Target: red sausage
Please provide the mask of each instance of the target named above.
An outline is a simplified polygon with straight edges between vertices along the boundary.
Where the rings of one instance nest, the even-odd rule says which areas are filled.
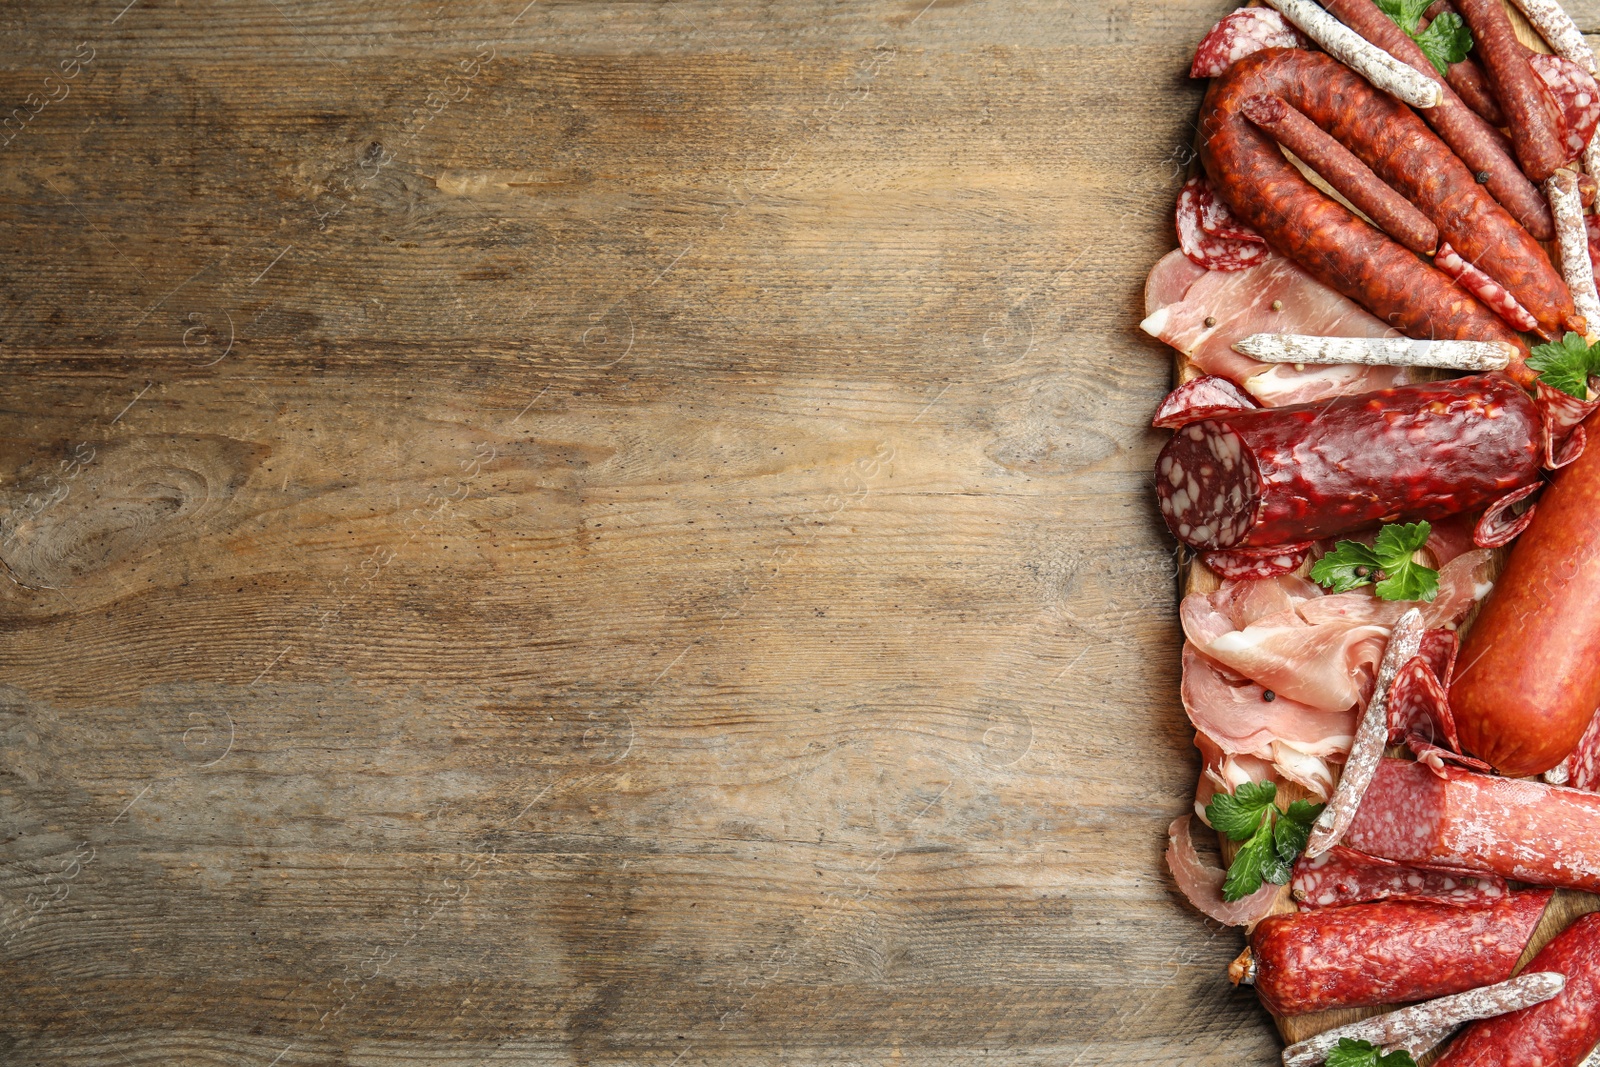
[[[1436,868],[1411,866],[1370,856],[1338,844],[1312,860],[1302,856],[1294,867],[1291,885],[1293,898],[1303,910],[1388,899],[1457,905],[1486,904],[1501,898],[1509,892],[1505,881],[1495,876]]]
[[[1546,179],[1568,160],[1559,135],[1559,123],[1550,99],[1530,63],[1527,49],[1518,39],[1501,0],[1456,0],[1456,5],[1472,31],[1476,53],[1483,62],[1494,94],[1504,112],[1517,157],[1525,173],[1536,182]]]
[[[1564,283],[1540,245],[1477,183],[1473,174],[1409,108],[1383,93],[1329,56],[1292,49],[1267,49],[1243,58],[1211,83],[1202,110],[1200,152],[1208,174],[1237,217],[1320,280],[1362,304],[1406,334],[1421,339],[1502,340],[1521,347],[1521,338],[1458,286],[1311,185],[1240,111],[1246,99],[1263,94],[1280,96],[1346,146],[1436,225],[1441,236],[1468,260],[1510,291],[1547,334],[1583,325]]]
[[[1158,504],[1169,527],[1180,541],[1200,549],[1257,548],[1286,545],[1349,533],[1385,521],[1441,518],[1480,507],[1511,489],[1537,481],[1542,435],[1537,409],[1524,392],[1504,375],[1490,374],[1405,386],[1307,404],[1217,414],[1180,428],[1157,458],[1156,476]]]
[[[1360,35],[1440,85],[1443,99],[1437,107],[1418,112],[1475,174],[1485,178],[1485,189],[1539,240],[1554,240],[1553,222],[1546,201],[1513,160],[1509,141],[1481,113],[1482,99],[1476,105],[1463,98],[1477,90],[1498,113],[1498,107],[1482,82],[1482,72],[1474,66],[1457,74],[1458,68],[1468,67],[1470,60],[1451,67],[1448,81],[1439,77],[1437,71],[1412,39],[1371,0],[1329,0],[1324,6]],[[1458,97],[1458,82],[1468,86]],[[1472,82],[1472,73],[1478,74],[1479,83]]]
[[[1378,225],[1388,235],[1419,254],[1432,256],[1438,248],[1438,228],[1399,194],[1382,182],[1364,163],[1285,101],[1275,96],[1255,96],[1244,101],[1241,109],[1249,120],[1290,151]]]
[[[1434,865],[1486,872],[1510,879],[1553,887],[1600,891],[1600,795],[1537,782],[1481,774],[1446,765],[1437,771],[1410,760],[1387,759],[1380,765],[1342,842],[1351,848],[1401,863]]]
[[[1458,905],[1387,901],[1268,916],[1252,932],[1249,949],[1256,991],[1267,1010],[1280,1017],[1330,1009],[1424,1000],[1508,980],[1551,895],[1547,890],[1512,893],[1488,904]]]
[[[1518,1011],[1473,1022],[1435,1067],[1576,1067],[1600,1039],[1600,914],[1590,914],[1578,919],[1534,957],[1524,972],[1559,972],[1567,978],[1564,989],[1554,998]]]
[[[1463,749],[1489,762],[1503,774],[1516,777],[1538,774],[1556,765],[1574,749],[1600,704],[1600,447],[1588,447],[1577,460],[1554,474],[1554,484],[1544,491],[1530,524],[1513,548],[1507,565],[1465,640],[1449,695]],[[1590,441],[1600,434],[1599,414],[1583,424]]]

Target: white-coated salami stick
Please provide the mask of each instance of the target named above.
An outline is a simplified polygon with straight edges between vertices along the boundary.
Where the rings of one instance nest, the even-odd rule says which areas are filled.
[[[1510,343],[1448,340],[1422,341],[1403,337],[1379,338],[1324,337],[1307,335],[1262,333],[1251,335],[1234,344],[1234,350],[1262,362],[1328,365],[1343,364],[1426,367],[1472,371],[1496,371],[1505,369],[1517,353]]]
[[[1374,86],[1415,108],[1434,108],[1442,102],[1443,95],[1437,84],[1410,66],[1369,42],[1327,12],[1313,0],[1266,0],[1269,4],[1334,57],[1368,80]]]
[[[1570,169],[1560,169],[1545,182],[1545,190],[1552,210],[1560,252],[1561,270],[1578,313],[1584,316],[1587,322],[1586,331],[1591,337],[1600,332],[1600,295],[1597,291],[1593,265],[1588,252],[1588,235],[1576,176]]]
[[[1557,996],[1565,987],[1565,976],[1559,972],[1545,971],[1526,974],[1500,983],[1444,997],[1332,1029],[1287,1047],[1281,1056],[1285,1067],[1310,1067],[1321,1064],[1342,1038],[1369,1042],[1388,1052],[1402,1047],[1417,1059],[1440,1043],[1460,1024],[1527,1008]]]
[[[1525,15],[1530,23],[1556,54],[1579,65],[1591,74],[1597,74],[1596,59],[1579,29],[1557,0],[1513,0],[1514,5]]]
[[[1361,720],[1334,795],[1311,829],[1305,851],[1307,859],[1314,859],[1338,843],[1353,820],[1368,786],[1382,761],[1388,734],[1387,704],[1390,687],[1401,666],[1418,654],[1424,628],[1420,608],[1410,608],[1395,623],[1378,671],[1373,693]]]

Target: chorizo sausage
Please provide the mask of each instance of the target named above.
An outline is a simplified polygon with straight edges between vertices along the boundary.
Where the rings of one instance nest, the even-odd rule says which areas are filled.
[[[1554,997],[1525,1009],[1472,1023],[1437,1062],[1437,1067],[1503,1067],[1538,1064],[1542,1067],[1576,1067],[1600,1039],[1600,914],[1588,914],[1578,919],[1540,951],[1528,965],[1527,972],[1554,972],[1565,976],[1564,989]]]
[[[1548,208],[1534,185],[1526,177],[1510,154],[1510,144],[1478,111],[1485,103],[1499,109],[1485,87],[1472,82],[1473,71],[1483,78],[1475,66],[1458,74],[1456,69],[1469,66],[1470,60],[1451,67],[1448,81],[1442,79],[1415,41],[1371,0],[1328,0],[1326,8],[1367,39],[1441,85],[1443,99],[1437,107],[1419,111],[1423,118],[1483,182],[1490,194],[1538,240],[1552,240],[1554,235]],[[1471,105],[1463,97],[1478,90],[1487,99]],[[1467,85],[1467,92],[1460,92],[1460,85]]]
[[[1386,759],[1376,774],[1343,841],[1349,848],[1402,863],[1443,866],[1488,873],[1543,886],[1600,891],[1600,795],[1538,782],[1480,774],[1447,764],[1435,770],[1409,759]]]
[[[1558,134],[1558,120],[1549,97],[1530,63],[1526,47],[1519,41],[1501,0],[1455,0],[1458,10],[1471,28],[1477,53],[1485,67],[1491,87],[1505,115],[1517,157],[1525,173],[1536,182],[1545,180],[1566,161],[1567,157]]]
[[[1450,691],[1450,702],[1463,748],[1512,777],[1538,774],[1556,765],[1574,749],[1600,704],[1600,555],[1600,447],[1587,447],[1578,459],[1555,474],[1526,530],[1514,545],[1507,564],[1464,643]],[[1590,441],[1600,432],[1600,415],[1592,415],[1582,428]]]
[[[1237,217],[1320,280],[1362,304],[1409,336],[1420,339],[1504,340],[1522,346],[1520,338],[1458,286],[1311,185],[1240,111],[1245,100],[1261,94],[1280,96],[1354,152],[1373,172],[1421,210],[1438,228],[1441,238],[1511,292],[1547,334],[1583,326],[1561,279],[1538,243],[1478,184],[1470,170],[1407,107],[1379,92],[1330,57],[1294,49],[1267,49],[1241,59],[1210,85],[1202,110],[1200,154],[1209,176]]]
[[[1384,232],[1418,254],[1433,256],[1439,245],[1437,227],[1405,199],[1378,178],[1364,163],[1285,101],[1276,96],[1264,95],[1245,99],[1241,109],[1248,119],[1281,145],[1291,151],[1327,183],[1375,222]]]
[[[1307,404],[1215,414],[1182,427],[1161,452],[1156,465],[1157,498],[1163,518],[1180,541],[1200,549],[1255,548],[1292,544],[1349,533],[1385,521],[1441,518],[1473,509],[1537,479],[1542,433],[1536,406],[1516,384],[1499,373],[1410,385]]]
[[[1255,926],[1245,962],[1235,961],[1242,980],[1252,979],[1263,1005],[1280,1017],[1330,1009],[1424,1000],[1508,980],[1551,895],[1548,891],[1514,892],[1487,904],[1458,905],[1387,901],[1269,916]]]

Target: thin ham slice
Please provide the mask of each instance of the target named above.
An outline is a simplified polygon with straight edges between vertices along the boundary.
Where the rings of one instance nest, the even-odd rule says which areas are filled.
[[[1359,305],[1310,277],[1289,259],[1272,253],[1262,264],[1240,271],[1199,271],[1179,250],[1158,261],[1147,282],[1145,331],[1187,355],[1201,371],[1230,379],[1267,406],[1279,406],[1390,387],[1407,381],[1405,368],[1366,366],[1308,366],[1298,371],[1293,364],[1263,364],[1233,351],[1231,345],[1254,333],[1292,333],[1322,336],[1373,337],[1394,336],[1394,331]],[[1174,256],[1184,260],[1185,266],[1177,265]]]
[[[1205,809],[1217,792],[1234,793],[1244,783],[1279,782],[1271,761],[1251,755],[1227,752],[1206,734],[1197,732],[1194,742],[1202,757],[1202,768],[1196,792],[1195,809],[1197,817],[1206,822]]]
[[[1267,701],[1265,688],[1212,661],[1186,642],[1182,660],[1182,698],[1185,710],[1198,732],[1224,753],[1233,757],[1250,756],[1270,764],[1276,776],[1301,784],[1320,799],[1330,795],[1336,777],[1327,761],[1342,757],[1351,747],[1355,725],[1353,709],[1329,713],[1279,695]]]
[[[1221,891],[1227,872],[1203,862],[1195,849],[1191,834],[1192,815],[1182,815],[1169,826],[1169,846],[1166,852],[1166,859],[1179,889],[1196,908],[1209,917],[1228,925],[1251,925],[1271,913],[1282,890],[1282,886],[1266,883],[1255,893],[1237,902],[1224,902]]]
[[[1411,603],[1378,599],[1368,587],[1337,595],[1322,595],[1316,587],[1290,575],[1253,581],[1225,582],[1214,594],[1189,594],[1179,607],[1186,638],[1209,659],[1275,693],[1324,712],[1340,712],[1353,708],[1369,694],[1390,628]],[[1491,554],[1485,549],[1459,554],[1440,570],[1439,591],[1434,602],[1422,605],[1425,625],[1431,628],[1453,627],[1490,587],[1485,571]],[[1261,615],[1262,607],[1278,609]]]

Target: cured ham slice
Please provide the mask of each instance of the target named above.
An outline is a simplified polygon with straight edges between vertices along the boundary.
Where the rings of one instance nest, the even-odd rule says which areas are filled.
[[[1232,903],[1223,901],[1221,891],[1226,875],[1222,869],[1205,863],[1195,849],[1191,834],[1192,816],[1182,815],[1169,826],[1169,846],[1165,856],[1178,887],[1195,907],[1209,917],[1228,925],[1250,925],[1270,914],[1275,905],[1282,887],[1266,882],[1256,893]]]
[[[1328,761],[1349,752],[1354,730],[1354,711],[1326,712],[1275,694],[1268,700],[1265,688],[1209,660],[1187,642],[1183,651],[1182,698],[1186,712],[1202,737],[1230,757],[1251,757],[1270,764],[1276,777],[1296,782],[1319,798],[1326,798],[1332,790],[1335,777]]]
[[[1248,782],[1259,783],[1279,780],[1270,761],[1252,755],[1228,753],[1204,733],[1196,733],[1195,744],[1202,757],[1202,769],[1196,793],[1195,812],[1202,822],[1206,822],[1205,809],[1217,792],[1234,793],[1242,785]]]
[[[1337,595],[1322,595],[1318,588],[1289,575],[1270,579],[1226,583],[1214,593],[1187,595],[1179,609],[1186,638],[1210,660],[1282,696],[1325,712],[1342,712],[1359,704],[1370,690],[1391,626],[1412,604],[1378,599],[1368,587]],[[1422,605],[1424,625],[1432,628],[1453,627],[1490,587],[1483,574],[1491,555],[1485,549],[1458,555],[1440,571],[1439,591],[1434,602]]]
[[[1184,353],[1202,372],[1224,377],[1239,385],[1266,406],[1278,406],[1385,388],[1407,382],[1405,368],[1355,365],[1307,366],[1262,363],[1233,351],[1231,345],[1255,333],[1290,333],[1320,336],[1359,337],[1393,337],[1394,331],[1359,305],[1310,277],[1289,259],[1272,253],[1263,263],[1240,271],[1199,271],[1179,251],[1158,262],[1147,282],[1145,331]],[[1183,258],[1188,270],[1172,262],[1173,255]]]

